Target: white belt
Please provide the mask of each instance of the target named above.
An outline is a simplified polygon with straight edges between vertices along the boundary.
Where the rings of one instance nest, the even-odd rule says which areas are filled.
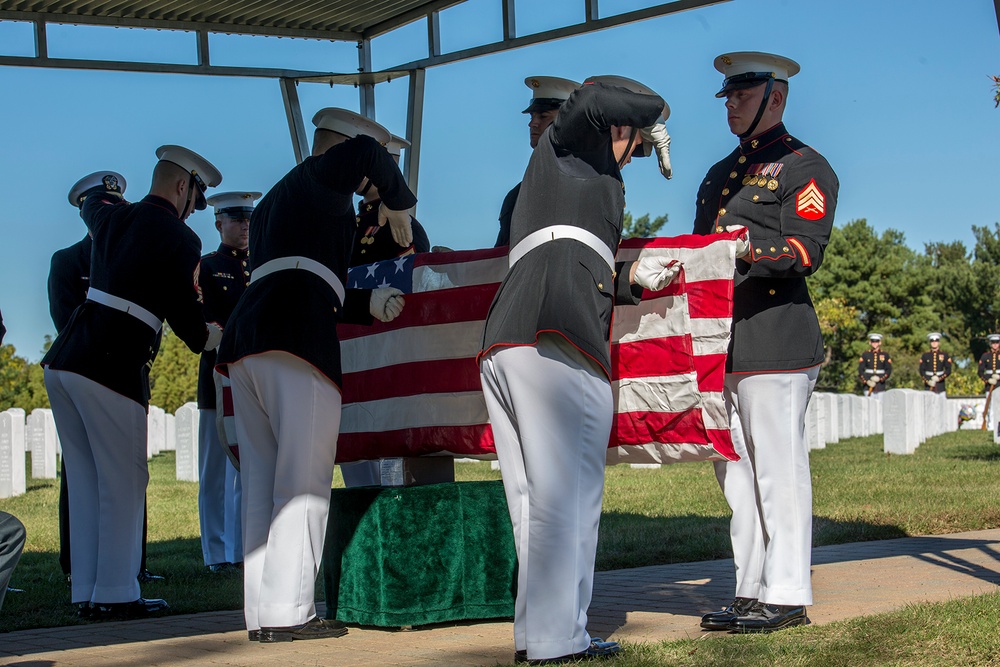
[[[90,286],[87,293],[87,300],[98,303],[131,315],[144,323],[157,332],[162,328],[162,321],[149,311],[130,301],[107,293]]]
[[[291,256],[273,259],[267,262],[253,270],[250,281],[251,283],[275,272],[291,269],[299,269],[309,271],[324,280],[333,290],[340,300],[340,304],[344,305],[345,295],[345,289],[341,281],[331,269],[316,260],[301,256]]]
[[[508,257],[510,267],[529,252],[547,242],[558,239],[567,238],[576,240],[589,247],[599,254],[613,272],[615,268],[615,257],[604,241],[594,234],[582,228],[570,225],[553,225],[538,230],[525,237],[510,250]]]

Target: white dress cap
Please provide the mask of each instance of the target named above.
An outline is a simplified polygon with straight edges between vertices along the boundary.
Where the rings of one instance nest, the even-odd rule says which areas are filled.
[[[639,82],[629,78],[615,75],[600,75],[587,78],[584,84],[595,83],[599,83],[624,88],[632,92],[642,94],[659,96],[660,95],[647,86]],[[665,100],[661,116],[664,121],[668,119],[670,114],[670,109]]]
[[[990,343],[999,342],[1000,342],[1000,334],[990,334],[987,338]]]
[[[881,341],[883,337],[881,334],[877,333],[871,333],[868,337],[869,342],[870,341]]]
[[[210,187],[216,187],[222,182],[222,174],[212,163],[194,151],[178,145],[163,145],[156,150],[156,155],[158,159],[175,164],[194,176],[203,189]]]
[[[733,89],[751,87],[758,85],[770,78],[787,83],[789,78],[800,71],[799,64],[788,58],[778,55],[760,52],[734,52],[721,55],[715,58],[714,63],[715,68],[725,76],[723,87],[715,97],[724,97],[726,92]]]
[[[73,185],[68,194],[69,203],[76,208],[82,206],[84,193],[98,186],[103,186],[106,191],[124,194],[127,185],[124,177],[117,172],[105,170],[92,173],[82,178]]]
[[[386,148],[389,154],[397,158],[401,157],[401,153],[402,149],[410,149],[411,143],[404,138],[393,134],[386,146]]]
[[[932,332],[927,335],[927,340],[930,341],[939,340],[942,336],[942,334],[938,332]]]
[[[255,200],[262,196],[262,192],[248,192],[236,191],[230,192],[218,193],[207,199],[207,204],[214,207],[214,211],[216,215],[223,213],[230,210],[236,210],[245,212],[249,212],[253,210]]]
[[[532,90],[532,99],[530,105],[521,113],[543,112],[560,108],[561,104],[567,99],[573,91],[581,86],[578,82],[564,78],[548,76],[531,76],[524,79],[524,84]]]
[[[368,135],[384,146],[388,144],[392,136],[387,129],[373,120],[354,112],[340,108],[324,108],[315,113],[312,122],[317,128],[332,131],[353,138],[359,135]]]

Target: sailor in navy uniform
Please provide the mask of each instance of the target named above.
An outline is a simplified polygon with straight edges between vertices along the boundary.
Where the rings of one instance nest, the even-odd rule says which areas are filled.
[[[198,496],[201,540],[204,563],[213,572],[228,572],[243,561],[241,507],[241,482],[239,472],[230,461],[222,445],[217,427],[216,384],[213,376],[217,355],[215,349],[201,353],[197,393],[199,413],[199,492]],[[214,208],[216,229],[220,233],[221,243],[217,250],[202,257],[198,274],[198,284],[202,299],[205,319],[224,328],[229,317],[250,281],[249,254],[249,224],[255,200],[260,198],[261,192],[221,192],[207,199],[207,203]]]
[[[532,149],[536,147],[543,132],[557,117],[561,106],[573,91],[580,87],[579,83],[565,78],[546,76],[530,76],[523,81],[532,91],[532,99],[528,106],[522,113],[529,114],[529,142]],[[521,185],[519,182],[508,193],[503,200],[499,217],[500,227],[494,248],[510,244],[510,229],[513,212]]]
[[[952,371],[952,358],[940,350],[940,341],[942,334],[938,332],[932,332],[927,335],[931,350],[922,354],[919,367],[919,373],[927,389],[935,393],[944,394],[946,390],[945,381]]]
[[[881,349],[882,334],[872,333],[868,337],[870,349],[862,353],[859,360],[858,373],[860,379],[864,386],[865,394],[881,399],[886,391],[887,383],[892,373],[892,361],[890,356]]]
[[[316,113],[312,155],[290,171],[257,203],[250,226],[251,282],[228,321],[219,353],[217,369],[231,378],[243,486],[245,617],[250,639],[269,642],[342,636],[347,630],[340,621],[317,618],[314,601],[316,576],[323,550],[341,412],[341,351],[337,336],[337,322],[371,323],[373,317],[388,322],[401,312],[404,302],[398,289],[344,290],[355,234],[354,194],[366,177],[374,183],[382,199],[379,215],[387,220],[391,236],[401,248],[413,243],[409,210],[417,202],[385,147],[391,133],[375,122],[348,110],[327,108]]]
[[[676,276],[680,266],[665,258],[645,258],[635,262],[615,263],[623,223],[624,187],[620,170],[635,155],[648,155],[655,147],[662,170],[667,159],[664,120],[668,111],[662,98],[637,82],[619,77],[598,77],[569,95],[555,121],[542,135],[528,165],[512,219],[509,270],[490,307],[478,360],[519,558],[514,627],[515,660],[571,659],[611,655],[621,650],[617,643],[593,639],[585,629],[591,596],[606,457],[614,411],[610,375],[610,325],[614,303],[639,303],[643,288],[658,292]]]
[[[92,243],[89,231],[82,240],[53,254],[47,284],[50,314],[58,334],[66,327],[75,309],[86,300],[89,283]],[[65,463],[63,459],[60,474],[59,523],[60,546],[59,559],[61,569],[68,579],[71,575],[69,500]],[[68,195],[69,203],[79,211],[88,192],[93,188],[104,185],[106,179],[112,188],[116,182],[122,196],[127,186],[125,178],[117,172],[106,170],[89,174],[78,181],[71,188]],[[146,562],[147,514],[144,507],[142,550],[140,568],[138,575],[141,584],[165,578],[148,571]],[[158,350],[159,336],[154,346]],[[148,379],[148,365],[145,370]]]
[[[989,349],[981,355],[978,364],[978,374],[985,384],[984,391],[989,392],[1000,380],[1000,334],[991,334],[987,337],[989,344]]]
[[[86,302],[79,306],[42,360],[47,388],[66,463],[70,501],[74,513],[71,525],[72,601],[80,605],[80,613],[97,619],[140,616],[165,608],[165,601],[142,599],[136,575],[140,566],[144,500],[148,477],[146,458],[148,391],[146,369],[164,319],[193,352],[218,345],[221,329],[205,324],[194,277],[200,256],[200,239],[183,222],[195,208],[205,208],[204,190],[221,182],[220,172],[200,155],[180,146],[159,147],[150,193],[138,203],[123,202],[119,184],[108,179],[87,193],[80,212],[93,237],[90,285]]]
[[[350,266],[362,265],[416,253],[430,252],[431,247],[427,234],[422,225],[411,215],[412,243],[405,247],[399,245],[384,224],[379,224],[378,212],[381,202],[378,190],[369,179],[364,179],[358,193],[364,199],[358,204],[357,229]],[[399,136],[393,135],[385,147],[398,166],[402,148],[409,148],[410,142]]]
[[[703,616],[702,627],[711,630],[766,631],[807,623],[805,607],[812,604],[811,580],[812,491],[805,426],[805,410],[825,355],[818,319],[808,293],[806,278],[820,268],[832,228],[839,187],[837,176],[820,153],[790,135],[782,122],[789,77],[800,71],[798,64],[784,57],[758,52],[742,52],[720,55],[713,64],[726,77],[718,97],[725,97],[729,129],[740,138],[736,150],[711,168],[698,190],[694,233],[710,234],[747,227],[748,239],[739,249],[735,275],[733,324],[723,393],[738,461],[715,463],[716,475],[732,512],[731,535],[736,571],[736,600],[724,610]]]

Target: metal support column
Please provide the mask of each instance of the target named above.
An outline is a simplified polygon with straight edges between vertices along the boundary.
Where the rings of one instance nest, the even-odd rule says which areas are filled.
[[[297,83],[294,79],[280,78],[279,83],[291,138],[295,155],[296,163],[300,163],[310,155],[310,147],[305,132],[301,109],[296,87]]]
[[[423,107],[426,71],[422,69],[410,71],[407,112],[406,135],[407,140],[411,142],[411,146],[406,152],[406,159],[404,165],[404,177],[411,192],[417,194],[422,133]]]
[[[372,120],[376,120],[375,105],[375,88],[373,83],[359,83],[360,109],[360,114]],[[359,56],[359,72],[364,73],[372,73],[371,48],[371,44],[369,39],[363,39],[358,42]]]

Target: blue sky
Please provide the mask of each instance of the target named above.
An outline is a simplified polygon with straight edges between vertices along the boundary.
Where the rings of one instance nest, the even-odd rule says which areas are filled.
[[[671,105],[673,181],[663,181],[653,160],[634,161],[625,171],[628,211],[670,216],[666,236],[690,232],[697,186],[709,167],[734,148],[722,101],[713,97],[722,82],[711,61],[722,52],[745,50],[775,51],[799,61],[803,71],[792,80],[785,122],[791,132],[824,154],[841,178],[837,225],[862,217],[878,230],[899,229],[914,250],[927,242],[961,240],[972,249],[971,226],[996,224],[1000,111],[993,108],[990,75],[1000,73],[1000,36],[992,2],[981,0],[942,3],[929,0],[844,0],[834,3],[811,0],[738,1],[431,69],[426,76],[423,147],[417,215],[434,243],[462,249],[491,247],[504,194],[520,179],[530,154],[524,108],[531,94],[522,81],[528,75],[557,75],[581,81],[592,74],[621,74],[641,81],[659,92]],[[278,84],[272,80],[0,67],[2,147],[0,165],[6,200],[0,211],[0,303],[10,342],[28,359],[38,360],[44,334],[54,334],[44,288],[52,252],[83,238],[84,225],[65,198],[70,185],[84,174],[104,168],[120,171],[129,182],[127,198],[137,200],[147,192],[157,145],[179,143],[202,153],[224,172],[221,190],[266,190],[295,164]],[[51,56],[194,62],[195,42],[192,34],[54,26],[47,34]],[[358,65],[354,44],[221,36],[211,38],[213,64],[282,67],[323,71],[353,71]],[[448,52],[499,38],[500,14],[497,0],[474,0],[442,13],[443,48]],[[518,33],[532,33],[582,18],[581,0],[518,1]],[[374,41],[374,66],[379,69],[425,56],[426,26],[420,21]],[[323,106],[359,107],[355,88],[303,83],[298,89],[306,123]],[[377,119],[398,135],[405,133],[406,79],[376,86]],[[26,24],[0,23],[0,55],[32,55],[32,38]],[[208,251],[219,244],[210,210],[188,219]],[[601,7],[616,13],[655,4],[638,0],[605,0]]]

